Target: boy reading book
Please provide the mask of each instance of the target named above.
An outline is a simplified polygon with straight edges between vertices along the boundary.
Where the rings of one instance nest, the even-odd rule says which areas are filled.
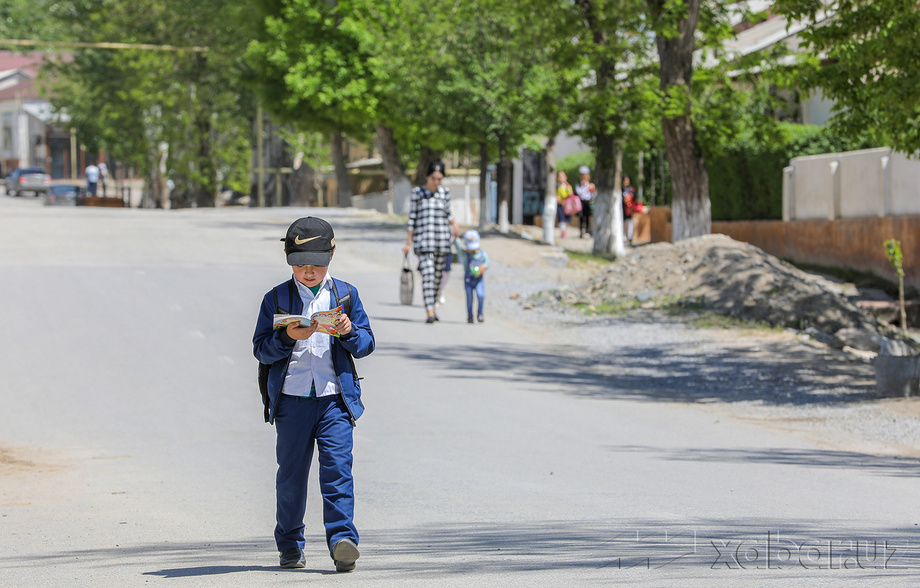
[[[275,424],[277,436],[276,525],[274,534],[282,568],[305,568],[304,516],[306,505],[308,475],[315,444],[318,449],[319,477],[327,546],[338,572],[352,571],[358,558],[358,534],[353,521],[354,499],[352,468],[353,426],[364,410],[353,359],[367,356],[374,350],[375,339],[357,291],[353,286],[331,277],[327,272],[335,249],[334,229],[324,220],[307,216],[297,220],[290,226],[284,239],[287,262],[293,270],[293,279],[278,286],[264,296],[253,339],[254,354],[261,363],[270,365],[268,380],[269,421]],[[299,319],[277,330],[272,326],[279,306],[296,315],[310,316],[331,311],[336,299],[343,299],[346,292],[350,298],[349,313],[341,312],[328,328],[334,336],[321,333],[319,320],[313,319],[306,325]]]

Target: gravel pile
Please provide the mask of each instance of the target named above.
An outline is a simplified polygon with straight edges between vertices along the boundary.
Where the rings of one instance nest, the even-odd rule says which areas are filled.
[[[731,316],[809,332],[830,344],[835,334],[848,335],[843,344],[862,349],[878,350],[879,335],[887,333],[873,317],[848,300],[844,289],[828,280],[803,271],[749,244],[736,241],[723,235],[709,235],[676,243],[657,243],[632,249],[588,280],[587,284],[548,292],[536,304],[552,301],[583,306],[590,311],[617,311],[641,308],[683,307],[714,312]]]

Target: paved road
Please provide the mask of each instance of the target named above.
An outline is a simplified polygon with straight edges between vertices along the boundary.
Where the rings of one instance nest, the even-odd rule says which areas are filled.
[[[338,231],[333,273],[359,285],[377,337],[378,351],[360,362],[367,411],[356,429],[357,518],[363,551],[355,574],[336,575],[324,548],[315,479],[308,508],[307,569],[280,571],[273,543],[273,430],[262,423],[250,339],[261,294],[288,276],[278,240],[291,220],[306,210],[106,210],[43,207],[35,201],[0,198],[0,586],[287,586],[305,582],[357,586],[600,586],[618,582],[649,586],[844,585],[906,585],[920,578],[918,462],[835,452],[688,404],[615,393],[617,384],[589,370],[571,369],[553,331],[492,316],[482,325],[466,325],[459,279],[454,279],[441,324],[424,325],[422,308],[397,304],[402,228],[382,217],[322,210]],[[647,331],[679,343],[684,334],[651,324]]]

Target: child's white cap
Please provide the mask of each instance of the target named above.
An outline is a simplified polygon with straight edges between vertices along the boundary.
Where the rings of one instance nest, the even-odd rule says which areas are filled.
[[[465,232],[463,238],[466,249],[471,250],[476,250],[480,248],[480,237],[479,233],[475,230],[472,229]]]

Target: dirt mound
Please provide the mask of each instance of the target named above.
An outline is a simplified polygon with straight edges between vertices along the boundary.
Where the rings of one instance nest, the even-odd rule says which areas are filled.
[[[638,306],[648,308],[680,305],[802,330],[813,329],[830,337],[846,328],[878,334],[877,321],[853,304],[826,280],[803,271],[749,244],[736,241],[723,235],[709,235],[676,243],[658,243],[632,249],[590,279],[586,286],[560,295],[571,301],[601,310],[627,309]]]

